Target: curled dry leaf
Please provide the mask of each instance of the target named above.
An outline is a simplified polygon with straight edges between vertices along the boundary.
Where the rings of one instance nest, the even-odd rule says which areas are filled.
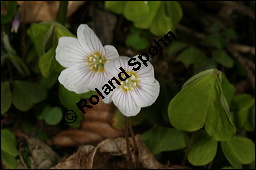
[[[27,136],[27,135],[21,132],[17,131],[16,134],[18,136],[21,138],[25,138],[26,140],[27,145],[29,149],[30,155],[28,159],[32,160],[31,161],[31,168],[34,169],[46,169],[50,168],[58,163],[60,159],[59,155],[52,150],[48,145],[41,141],[36,138]],[[19,162],[18,167],[19,168],[26,168],[26,166],[24,162],[23,163]],[[20,156],[23,154],[19,153]]]
[[[114,139],[107,139],[98,144],[96,148],[90,145],[81,146],[76,153],[72,155],[63,162],[56,165],[53,169],[59,169],[80,168],[90,169],[105,168],[126,168],[130,166],[132,162],[127,162],[126,159],[120,159],[120,156],[125,158],[127,153],[126,146],[126,142],[125,138],[118,138]],[[135,136],[139,150],[139,161],[142,168],[155,169],[172,168],[166,165],[163,165],[157,161],[144,144],[141,140],[139,135]],[[106,162],[109,164],[105,166],[101,164]],[[135,150],[133,145],[132,145],[131,151]],[[109,159],[104,161],[103,161],[102,157]],[[109,162],[113,161],[110,166]],[[132,143],[132,139],[130,138],[130,142]],[[106,157],[106,154],[111,155]],[[121,160],[122,164],[119,164]],[[132,152],[132,153],[134,157],[134,153]]]
[[[69,129],[61,132],[50,141],[48,141],[52,144],[64,147],[67,146],[74,146],[86,143],[94,143],[102,141],[105,138],[95,133],[83,130],[77,129]]]
[[[56,20],[57,15],[60,1],[17,1],[18,5],[20,5],[21,19],[21,21],[27,23],[41,21]],[[68,6],[67,17],[71,16],[85,1],[69,1]]]
[[[114,138],[119,137],[124,135],[123,132],[112,127],[111,122],[112,119],[116,108],[113,104],[104,104],[100,98],[100,102],[91,109],[85,109],[86,113],[83,115],[84,119],[81,123],[80,129],[69,129],[61,132],[50,141],[52,144],[64,147],[67,146],[76,146],[81,144],[96,143],[97,143],[107,138]]]

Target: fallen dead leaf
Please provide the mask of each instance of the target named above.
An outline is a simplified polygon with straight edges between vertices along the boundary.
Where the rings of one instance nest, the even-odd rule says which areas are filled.
[[[71,128],[67,130],[63,131],[56,135],[53,139],[49,141],[50,143],[55,145],[64,147],[81,145],[82,144],[97,143],[107,138],[114,138],[119,137],[124,135],[123,131],[118,130],[113,127],[112,127],[111,123],[116,107],[112,104],[104,104],[100,98],[100,102],[91,109],[85,109],[86,112],[87,113],[83,115],[84,119],[81,123],[81,125],[79,129],[75,129]]]
[[[56,20],[57,15],[60,1],[17,1],[17,4],[20,5],[21,22],[28,23],[41,21]],[[85,1],[69,1],[68,6],[67,17],[70,17],[81,5],[85,3]]]
[[[132,162],[128,162],[124,159],[120,159],[120,156],[124,158],[127,156],[126,142],[125,138],[118,138],[114,139],[107,139],[98,144],[96,147],[90,145],[86,145],[79,147],[78,151],[65,160],[65,161],[58,164],[51,169],[67,169],[74,168],[97,169],[101,167],[114,168],[126,168],[131,166]],[[157,161],[144,144],[140,139],[140,135],[136,135],[135,138],[139,149],[139,153],[138,157],[141,168],[152,169],[167,169],[165,168],[172,169],[167,165],[163,165]],[[133,143],[131,146],[131,150],[133,157],[135,156]],[[103,161],[104,163],[108,162],[107,166],[102,165]],[[112,165],[113,167],[109,166],[112,158]],[[132,139],[129,137],[129,139],[132,144]],[[99,158],[96,157],[104,157],[106,159]],[[116,162],[113,160],[116,156]],[[122,164],[118,163],[121,160]],[[112,156],[106,156],[106,154],[110,155]]]
[[[48,145],[34,137],[30,137],[22,132],[21,132],[17,130],[15,133],[16,135],[22,139],[25,139],[29,150],[30,151],[30,155],[28,159],[32,160],[31,161],[31,168],[34,169],[48,169],[55,165],[59,162],[60,158],[58,154],[53,151]],[[24,162],[20,161],[18,165],[19,168],[27,168]],[[20,156],[23,154],[19,153]]]

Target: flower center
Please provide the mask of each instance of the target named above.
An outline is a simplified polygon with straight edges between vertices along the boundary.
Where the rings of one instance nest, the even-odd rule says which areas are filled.
[[[121,86],[123,90],[127,92],[128,91],[132,90],[138,86],[138,77],[136,73],[132,71],[128,71],[127,73],[130,77],[125,80],[126,81],[121,81]],[[124,74],[121,74],[122,78],[126,78]]]
[[[88,57],[87,58],[87,63],[86,61],[87,67],[88,65],[91,69],[93,71],[98,72],[96,71],[103,72],[104,70],[104,66],[107,60],[106,57],[101,54],[97,52],[95,52],[95,53],[91,55]]]

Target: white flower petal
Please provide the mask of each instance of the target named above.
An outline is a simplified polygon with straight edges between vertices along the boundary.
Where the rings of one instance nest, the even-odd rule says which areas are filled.
[[[78,40],[78,39],[71,37],[60,37],[59,40],[58,45],[56,49],[56,59],[62,66],[67,67],[74,66],[72,65],[83,63],[81,62],[85,62],[85,56],[87,55],[89,55],[84,52]]]
[[[119,56],[118,52],[114,46],[110,45],[105,45],[104,48],[106,52],[106,57],[109,61],[110,60],[120,57]]]
[[[130,59],[129,57],[121,56],[120,57],[112,60],[106,63],[104,69],[105,67],[106,73],[107,71],[108,76],[117,77],[118,75],[121,71],[119,68],[121,67],[125,70],[127,71],[131,71],[133,67],[129,66],[128,63],[129,59]]]
[[[102,88],[104,81],[106,78],[106,73],[102,72],[93,72],[92,70],[92,77],[89,82],[87,86],[88,86],[89,89],[95,91],[95,88]]]
[[[141,107],[146,107],[152,105],[156,100],[159,94],[160,90],[160,85],[158,81],[156,79],[154,82],[148,83],[140,83],[139,87],[134,89],[131,93],[133,100],[136,101],[136,104]]]
[[[78,28],[77,32],[77,36],[79,41],[81,45],[85,51],[86,52],[92,54],[96,52],[98,52],[102,54],[103,55],[105,55],[105,50],[102,45],[101,41],[99,39],[95,34],[93,30],[86,24],[81,24]]]
[[[79,64],[79,65],[72,66],[62,71],[58,79],[60,83],[64,85],[64,87],[71,91],[73,91],[79,94],[85,93],[89,91],[88,86],[89,83],[91,79],[95,78],[91,71],[83,64]]]
[[[132,98],[131,94],[123,91],[120,87],[119,90],[118,88],[114,93],[112,99],[113,99],[113,103],[116,105],[123,115],[127,116],[128,117],[137,115],[140,111],[141,109],[135,102]]]

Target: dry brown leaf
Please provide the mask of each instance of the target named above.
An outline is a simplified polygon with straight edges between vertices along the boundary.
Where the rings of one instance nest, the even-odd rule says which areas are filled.
[[[100,98],[100,102],[91,109],[85,109],[87,113],[83,115],[84,119],[81,123],[81,125],[79,129],[69,129],[61,132],[53,138],[51,142],[52,144],[64,147],[71,146],[76,146],[82,144],[97,143],[107,138],[112,138],[119,137],[124,135],[123,131],[118,130],[112,127],[111,122],[114,112],[116,108],[113,104],[104,104]]]
[[[126,157],[127,150],[126,149],[126,143],[125,138],[118,138],[114,139],[107,139],[98,144],[97,148],[90,145],[82,146],[81,146],[76,153],[68,158],[63,162],[60,163],[56,165],[53,169],[60,169],[79,168],[92,169],[92,168],[96,169],[102,167],[104,167],[102,163],[110,162],[110,160],[105,160],[103,161],[102,157],[111,159],[116,156],[118,155],[124,157]],[[172,168],[165,165],[163,165],[157,161],[144,144],[141,140],[139,135],[138,135],[134,138],[136,139],[139,150],[139,161],[143,169],[144,168],[151,169],[155,169]],[[115,166],[116,167],[111,167],[109,164],[105,167],[110,168],[127,168],[132,163],[125,161],[121,161],[124,165],[120,165],[120,160],[121,159],[116,159]],[[131,151],[135,150],[134,149],[132,144],[132,146]],[[111,155],[113,156],[106,156],[106,153]],[[98,155],[102,159],[97,159]],[[131,143],[132,143],[132,139],[130,138]],[[132,153],[134,157],[134,153],[132,152]]]
[[[15,133],[18,137],[22,139],[26,139],[26,142],[30,152],[30,154],[29,158],[26,158],[31,160],[31,168],[34,169],[48,169],[55,165],[59,162],[60,158],[58,154],[53,151],[50,147],[43,142],[34,137],[30,137],[22,132],[21,133],[18,129]],[[24,161],[22,155],[21,150],[19,150],[20,159],[18,162],[18,168],[26,168],[27,170],[27,166]]]
[[[79,148],[76,153],[75,153],[69,157],[64,161],[60,163],[59,163],[54,167],[50,169],[77,169],[86,168],[87,170],[87,166],[90,165],[87,163],[93,161],[89,159],[91,159],[90,154],[94,151],[95,147],[91,145],[80,146]]]
[[[108,138],[115,138],[123,135],[123,132],[115,129],[109,124],[107,123],[96,121],[83,121],[81,124],[81,128],[84,129],[86,129],[88,131],[93,132],[100,135],[101,136]]]
[[[55,145],[61,146],[63,147],[81,145],[79,144],[93,143],[98,142],[104,139],[103,137],[95,133],[86,131],[87,130],[74,129],[70,129],[61,132],[56,136],[52,139],[51,143]]]
[[[41,21],[56,20],[57,15],[60,1],[17,1],[18,5],[20,5],[21,19],[21,21],[27,23]],[[67,15],[67,17],[69,17],[86,1],[69,1]]]

